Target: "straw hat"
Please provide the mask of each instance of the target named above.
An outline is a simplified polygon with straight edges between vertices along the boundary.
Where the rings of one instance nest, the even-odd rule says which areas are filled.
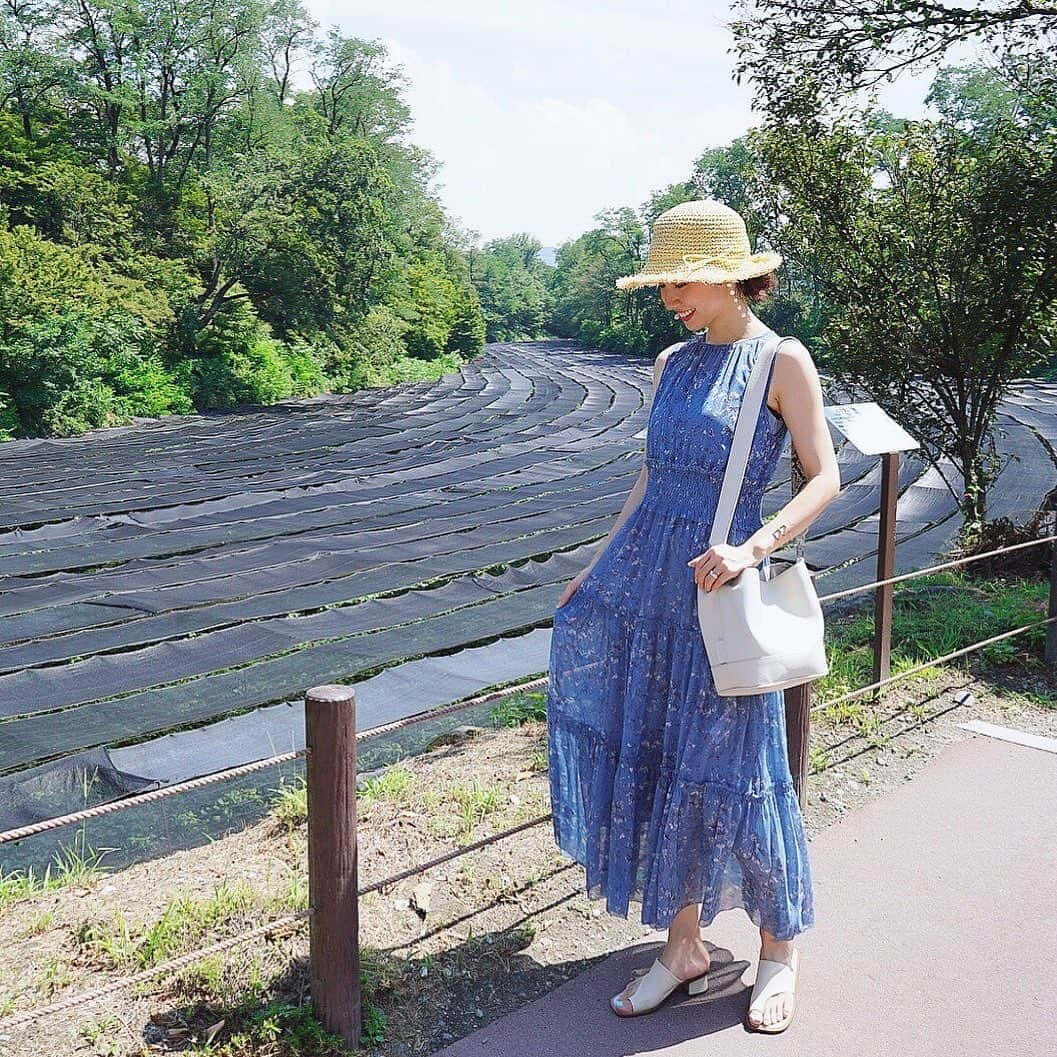
[[[654,222],[647,261],[641,272],[615,280],[617,288],[626,290],[672,282],[724,283],[763,275],[775,269],[783,260],[776,252],[751,253],[747,231],[742,217],[727,205],[715,199],[704,199],[679,204],[659,215]]]

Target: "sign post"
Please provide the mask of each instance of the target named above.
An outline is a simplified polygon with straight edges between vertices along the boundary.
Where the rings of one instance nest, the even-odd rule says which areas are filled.
[[[895,568],[895,531],[897,511],[899,452],[920,447],[919,443],[875,403],[832,405],[823,409],[826,417],[863,455],[880,454],[882,459],[876,580],[891,579]],[[874,649],[873,683],[888,678],[890,671],[891,630],[894,585],[889,583],[878,587],[875,592]]]

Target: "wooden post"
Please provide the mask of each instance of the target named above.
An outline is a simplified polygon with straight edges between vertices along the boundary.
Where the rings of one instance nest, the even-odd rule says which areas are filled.
[[[807,683],[785,689],[784,696],[788,763],[802,812],[806,810],[807,778],[809,758],[811,683]],[[791,493],[795,496],[804,486],[806,479],[794,449],[791,459]]]
[[[887,579],[894,575],[896,508],[898,485],[899,452],[891,452],[882,454],[882,470],[877,569],[877,580]],[[887,584],[875,589],[875,614],[873,682],[885,679],[890,675],[890,663],[893,585]],[[879,690],[872,695],[877,698]]]
[[[813,684],[811,682],[785,689],[784,694],[788,759],[795,788],[802,812],[806,810],[807,779],[809,760],[810,714]]]
[[[1057,616],[1057,539],[1051,543],[1050,576],[1050,584],[1048,610],[1048,617]],[[1052,668],[1057,667],[1057,621],[1047,625],[1047,632],[1045,644],[1044,657],[1046,664]],[[1055,514],[1053,527],[1050,534],[1057,534],[1057,514]]]
[[[348,686],[326,685],[308,690],[305,701],[307,759],[306,778],[307,789],[311,991],[316,1015],[325,1029],[340,1036],[349,1048],[359,1049],[361,1029],[360,964],[358,938],[358,876],[356,818],[356,735],[354,691]]]

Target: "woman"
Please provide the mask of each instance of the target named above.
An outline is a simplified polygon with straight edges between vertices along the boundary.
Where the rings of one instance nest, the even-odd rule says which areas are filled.
[[[798,952],[792,939],[814,923],[812,884],[803,823],[788,764],[782,692],[730,697],[717,695],[696,615],[697,586],[716,591],[749,565],[770,573],[770,554],[813,522],[840,490],[839,472],[824,414],[818,375],[808,351],[796,340],[783,342],[770,369],[766,409],[761,407],[745,477],[727,543],[708,547],[709,533],[741,398],[755,357],[773,333],[751,310],[747,301],[773,286],[778,253],[751,253],[743,218],[716,200],[677,205],[657,218],[644,271],[616,281],[621,289],[658,285],[661,300],[694,336],[657,356],[643,468],[614,526],[588,566],[563,591],[554,615],[548,699],[550,785],[555,837],[560,849],[585,866],[588,896],[606,899],[608,912],[627,918],[629,899],[641,900],[643,924],[669,928],[666,946],[651,966],[637,972],[610,1006],[621,1017],[652,1011],[679,985],[696,994],[705,989],[710,956],[700,931],[721,910],[742,906],[761,931],[760,963],[745,1023],[753,1030],[776,1032],[788,1027],[795,1009]],[[808,482],[764,525],[759,506],[788,434]]]

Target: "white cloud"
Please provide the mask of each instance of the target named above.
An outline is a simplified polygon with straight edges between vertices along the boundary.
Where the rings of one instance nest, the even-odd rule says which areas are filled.
[[[408,33],[432,36],[437,33],[503,36],[521,45],[542,43],[583,50],[603,45],[648,63],[651,56],[688,57],[705,62],[724,57],[728,42],[724,26],[729,16],[726,3],[676,0],[651,8],[626,0],[533,0],[529,3],[506,0],[398,0],[355,0],[354,4],[337,0],[309,0],[309,7],[323,24],[336,23],[359,35],[356,24],[381,23],[404,38]]]
[[[410,80],[406,98],[414,117],[413,141],[430,150],[441,164],[439,193],[451,215],[486,238],[528,230],[549,246],[588,230],[596,213],[611,206],[639,206],[652,192],[689,175],[691,161],[707,148],[725,145],[755,124],[749,85],[733,83],[727,0],[680,0],[646,9],[634,0],[535,0],[531,3],[488,0],[386,0],[306,0],[324,28],[336,22],[346,34],[382,40]],[[915,117],[934,71],[903,77],[882,89],[881,102],[897,113]]]
[[[640,204],[652,191],[687,174],[693,158],[711,143],[723,142],[740,132],[737,113],[715,110],[713,123],[687,117],[679,107],[666,114],[642,117],[600,95],[571,99],[546,95],[502,101],[485,86],[444,59],[428,58],[392,40],[386,42],[393,59],[403,66],[410,82],[408,101],[415,119],[414,140],[432,151],[443,165],[440,177],[442,197],[453,215],[488,238],[525,229],[552,246],[589,228],[596,213],[608,207]]]

